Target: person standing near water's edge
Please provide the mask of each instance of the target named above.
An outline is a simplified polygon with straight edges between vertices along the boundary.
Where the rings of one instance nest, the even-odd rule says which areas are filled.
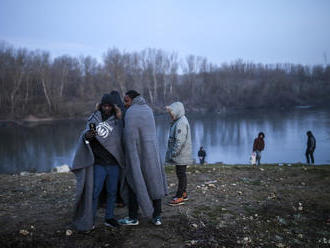
[[[265,136],[263,132],[261,132],[257,135],[259,136],[254,140],[253,148],[253,152],[257,153],[256,154],[257,165],[260,165],[261,155],[261,153],[264,149],[265,145],[264,138]]]
[[[123,199],[128,206],[129,216],[118,221],[123,225],[138,225],[138,210],[140,206],[143,216],[152,216],[152,223],[155,225],[161,225],[161,199],[168,193],[167,182],[164,165],[161,162],[158,147],[158,142],[154,117],[152,110],[146,103],[144,98],[137,91],[131,90],[126,93],[124,99],[124,103],[127,110],[125,116],[124,141],[126,165],[123,171],[123,175],[121,188],[123,193]]]
[[[106,203],[105,226],[115,227],[120,226],[113,217],[119,176],[119,167],[124,165],[124,155],[122,145],[122,122],[117,119],[121,116],[120,109],[114,105],[114,102],[110,94],[105,94],[101,100],[100,109],[96,111],[89,117],[86,130],[82,132],[74,158],[71,170],[75,175],[77,181],[73,222],[74,228],[80,231],[87,231],[93,229],[95,222],[97,208],[100,194],[105,185],[106,190]]]
[[[309,131],[305,134],[308,136],[307,143],[307,147],[305,155],[306,155],[307,164],[310,164],[310,160],[311,158],[311,163],[314,164],[314,154],[313,156],[316,146],[316,140],[311,131]]]
[[[176,194],[172,200],[168,204],[172,206],[183,205],[185,200],[188,200],[187,191],[186,192],[187,182],[186,169],[187,165],[192,164],[192,151],[191,132],[189,123],[185,115],[184,105],[180,102],[175,102],[168,106],[166,108],[168,112],[171,117],[172,121],[170,128],[169,135],[168,146],[166,154],[165,162],[169,164],[174,164],[176,167],[176,173],[178,180],[178,188]]]
[[[199,152],[198,150],[198,155],[200,162],[201,165],[203,165],[205,161],[206,153],[205,149],[201,146]]]

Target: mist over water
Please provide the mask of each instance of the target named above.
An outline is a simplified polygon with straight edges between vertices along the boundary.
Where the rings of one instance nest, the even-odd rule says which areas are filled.
[[[197,153],[200,146],[204,146],[207,153],[206,161],[210,163],[221,162],[228,164],[247,164],[252,150],[253,141],[259,131],[263,131],[265,135],[265,150],[262,154],[261,163],[286,163],[305,162],[305,152],[307,139],[306,131],[311,130],[316,138],[317,146],[314,154],[316,164],[330,164],[330,109],[306,108],[308,109],[278,110],[255,110],[235,112],[224,115],[208,114],[203,115],[197,114],[187,115],[191,126],[193,146],[193,156],[198,162]],[[23,171],[50,171],[53,167],[71,163],[77,141],[81,132],[85,126],[85,121],[58,121],[30,126],[20,126],[7,123],[1,124],[0,133],[1,140],[0,147],[0,173],[15,173]],[[170,118],[166,115],[156,116],[157,133],[162,161],[164,159],[166,150]]]

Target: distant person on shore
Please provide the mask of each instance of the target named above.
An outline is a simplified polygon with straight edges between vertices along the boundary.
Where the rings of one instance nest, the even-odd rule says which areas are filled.
[[[76,176],[77,183],[75,201],[73,224],[74,228],[80,231],[88,231],[94,228],[100,193],[105,186],[106,192],[106,200],[105,225],[111,227],[119,227],[118,223],[114,218],[114,209],[117,191],[120,167],[124,165],[124,155],[122,143],[122,136],[123,128],[119,117],[121,116],[120,109],[114,105],[114,101],[110,94],[105,94],[102,98],[99,110],[96,110],[88,119],[86,128],[82,133],[74,158],[71,170]]]
[[[316,146],[316,140],[311,131],[307,131],[306,136],[307,134],[308,139],[307,140],[307,147],[305,155],[306,155],[307,164],[310,164],[310,161],[311,159],[311,163],[314,164],[314,158],[313,154],[315,150]]]
[[[167,182],[164,165],[161,163],[158,146],[154,116],[151,108],[146,103],[145,99],[136,91],[131,90],[126,93],[124,99],[124,103],[127,110],[125,116],[124,141],[126,165],[125,169],[123,170],[122,189],[124,200],[128,205],[128,217],[118,221],[122,225],[138,225],[138,210],[140,206],[143,216],[151,217],[154,225],[162,225],[161,214],[161,210],[162,198],[168,193]]]
[[[201,165],[203,165],[205,161],[206,153],[205,148],[204,150],[203,146],[201,146],[199,152],[198,150],[198,155],[200,162]]]
[[[175,102],[168,106],[166,108],[172,120],[170,127],[168,145],[165,161],[167,163],[176,165],[176,173],[178,180],[178,186],[176,194],[173,198],[168,204],[172,206],[175,206],[184,204],[184,200],[188,200],[187,190],[186,192],[187,185],[186,166],[192,163],[192,153],[191,132],[189,123],[185,115],[184,105],[180,102]]]
[[[253,148],[253,152],[257,153],[256,154],[256,159],[257,165],[260,165],[261,156],[261,152],[264,150],[265,144],[264,140],[265,136],[263,132],[261,132],[257,135],[259,136],[254,140]]]

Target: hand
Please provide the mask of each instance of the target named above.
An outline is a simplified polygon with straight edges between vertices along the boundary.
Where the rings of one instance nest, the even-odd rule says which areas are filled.
[[[85,137],[87,140],[91,140],[95,138],[97,134],[97,132],[93,130],[89,130],[85,133]]]
[[[101,109],[101,103],[97,102],[95,108],[96,111],[100,111]]]
[[[120,108],[116,105],[114,105],[115,114],[117,118],[118,119],[122,119],[122,112]]]

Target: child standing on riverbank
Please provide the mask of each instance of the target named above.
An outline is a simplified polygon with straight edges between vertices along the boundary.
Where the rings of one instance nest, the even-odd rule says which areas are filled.
[[[168,144],[168,148],[166,153],[166,157],[165,161],[170,164],[175,164],[176,168],[176,173],[178,180],[178,188],[176,194],[173,199],[169,203],[169,205],[174,206],[180,205],[184,204],[184,200],[188,200],[188,196],[186,190],[187,184],[186,169],[187,165],[192,163],[192,152],[191,135],[190,126],[188,121],[185,115],[184,105],[180,102],[175,102],[168,106],[166,108],[172,120],[170,128]]]

